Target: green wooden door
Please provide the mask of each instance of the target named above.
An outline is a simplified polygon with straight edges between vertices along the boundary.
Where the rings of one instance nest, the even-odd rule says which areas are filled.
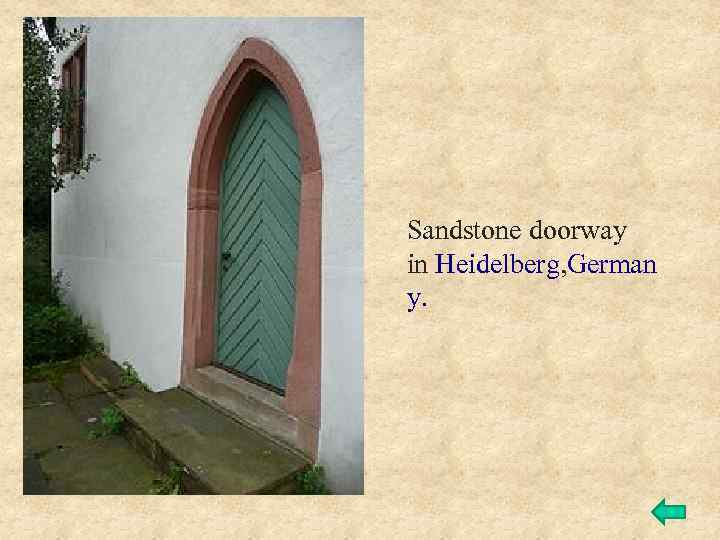
[[[285,389],[287,370],[292,352],[295,309],[295,285],[300,187],[300,163],[297,137],[286,102],[273,86],[264,86],[259,90],[238,121],[223,167],[221,186],[219,286],[218,291],[216,337],[216,363],[281,391]]]

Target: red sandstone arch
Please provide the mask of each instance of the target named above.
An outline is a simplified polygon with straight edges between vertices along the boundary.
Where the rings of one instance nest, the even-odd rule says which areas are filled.
[[[321,213],[322,179],[320,152],[311,110],[300,83],[289,64],[266,42],[252,38],[243,41],[215,86],[205,108],[198,130],[192,156],[188,193],[186,272],[181,383],[189,386],[194,370],[210,365],[214,361],[216,307],[219,185],[221,166],[237,118],[253,95],[256,87],[264,79],[271,81],[287,100],[299,141],[302,174],[301,183],[296,281],[296,307],[293,352],[288,370],[286,392],[283,403],[286,412],[297,420],[297,447],[316,458],[320,420],[321,380]]]

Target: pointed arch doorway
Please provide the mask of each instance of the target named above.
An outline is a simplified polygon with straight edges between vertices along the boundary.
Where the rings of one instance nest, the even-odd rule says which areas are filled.
[[[322,176],[320,156],[313,117],[301,85],[291,67],[270,44],[255,38],[243,41],[210,95],[199,127],[193,151],[188,192],[186,273],[181,386],[229,410],[242,420],[316,459],[320,424],[321,380],[321,297],[321,218]]]

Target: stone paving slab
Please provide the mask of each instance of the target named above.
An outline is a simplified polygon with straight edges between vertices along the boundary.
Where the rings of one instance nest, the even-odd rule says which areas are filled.
[[[179,388],[158,393],[147,393],[143,396],[118,401],[118,405],[133,424],[140,427],[150,439],[157,442],[166,453],[188,468],[191,474],[214,493],[225,494],[271,493],[285,488],[292,483],[294,475],[309,464],[305,459],[235,421]]]
[[[23,458],[23,495],[40,495],[51,494],[52,491],[49,487],[46,479],[38,460],[34,456],[30,455]]]
[[[69,408],[63,401],[49,406],[42,406],[23,409],[23,440],[25,445],[33,449],[35,454],[42,454],[48,451],[59,447],[70,448],[79,445],[87,440],[88,432],[80,421],[74,416]]]
[[[124,388],[128,386],[122,382],[123,370],[113,361],[101,355],[85,358],[81,361],[81,365],[87,370],[91,372],[93,377],[107,390],[112,390]]]
[[[113,405],[113,401],[104,393],[76,399],[67,403],[74,416],[87,428],[94,429],[99,429],[102,410]],[[95,419],[94,423],[91,419]]]
[[[117,434],[100,439],[89,440],[90,430],[100,429],[100,411],[113,403],[109,397],[77,378],[80,373],[66,373],[59,385],[73,400],[64,399],[60,392],[47,382],[28,383],[24,385],[23,436],[23,493],[28,494],[147,494],[161,473],[152,463],[134,449],[126,439]],[[97,418],[96,423],[87,423],[88,418]]]
[[[23,407],[26,408],[40,406],[45,406],[62,402],[62,397],[58,391],[51,385],[47,382],[34,382],[30,383],[24,384],[23,391]]]
[[[105,356],[99,355],[98,356],[85,358],[80,362],[80,370],[89,383],[97,388],[106,392],[114,399],[121,399],[140,396],[148,392],[137,384],[129,385],[122,381],[123,375],[123,370],[114,362]]]
[[[70,401],[89,396],[97,395],[103,391],[94,385],[78,371],[66,374],[63,378],[60,390],[65,400]]]
[[[153,480],[161,476],[149,461],[135,451],[122,436],[115,435],[106,438],[93,440],[68,450],[63,449],[50,452],[38,460],[48,479],[48,483],[56,493],[67,494],[148,494],[153,485]]]

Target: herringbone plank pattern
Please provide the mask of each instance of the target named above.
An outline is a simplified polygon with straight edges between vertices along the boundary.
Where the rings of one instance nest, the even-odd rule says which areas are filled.
[[[300,188],[300,168],[298,143],[288,107],[281,95],[273,87],[262,87],[248,106],[239,121],[223,166],[221,196],[220,252],[225,256],[221,259],[217,327],[217,360],[220,364],[241,372],[279,389],[285,389],[286,374],[292,351],[295,304],[295,279]]]

